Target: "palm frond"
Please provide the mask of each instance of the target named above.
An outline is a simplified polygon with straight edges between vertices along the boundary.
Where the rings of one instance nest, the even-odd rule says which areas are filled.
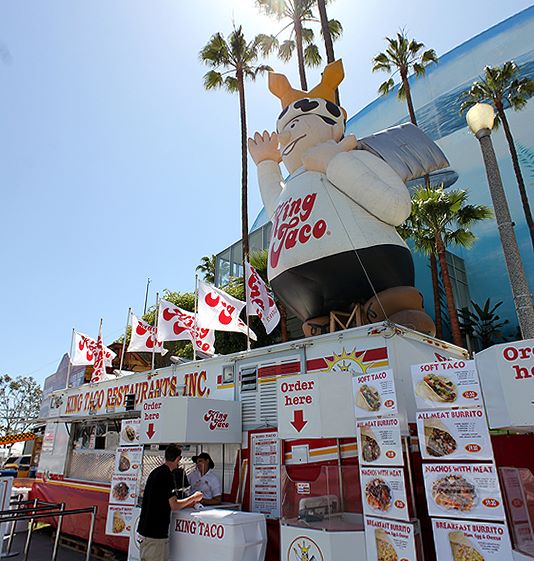
[[[227,76],[224,80],[224,85],[227,91],[231,93],[235,93],[239,90],[238,83],[239,85],[238,80],[235,76]]]
[[[328,21],[328,26],[332,41],[336,41],[337,40],[342,36],[343,32],[343,28],[341,22],[337,20],[333,19],[332,19]]]
[[[260,34],[256,36],[256,44],[263,56],[267,56],[277,49],[279,45],[278,39],[272,35]]]
[[[304,50],[304,60],[306,65],[311,67],[315,67],[320,65],[322,61],[322,58],[319,52],[317,45],[313,44],[309,44]]]
[[[291,59],[296,46],[295,41],[289,39],[282,42],[278,50],[278,56],[282,61],[287,62]]]
[[[381,84],[378,89],[378,93],[381,95],[387,95],[391,91],[394,86],[394,81],[392,77]]]
[[[312,29],[303,27],[302,30],[302,35],[303,43],[308,44],[309,44],[313,43],[314,39],[314,33]]]
[[[223,85],[223,78],[221,73],[214,70],[211,70],[205,74],[203,78],[204,86],[206,90],[210,90],[218,88]]]

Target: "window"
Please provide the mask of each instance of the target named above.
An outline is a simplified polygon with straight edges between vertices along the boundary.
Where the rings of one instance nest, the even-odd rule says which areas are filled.
[[[257,367],[248,367],[241,370],[241,392],[254,391],[257,389]]]

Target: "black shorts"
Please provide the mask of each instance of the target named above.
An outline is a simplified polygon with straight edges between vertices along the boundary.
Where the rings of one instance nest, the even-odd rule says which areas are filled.
[[[271,281],[271,286],[276,294],[284,303],[291,310],[303,321],[329,314],[330,311],[350,311],[355,303],[364,303],[375,294],[369,283],[362,267],[361,262],[372,282],[376,292],[399,286],[414,286],[414,268],[411,253],[407,248],[395,245],[378,245],[368,248],[357,250],[360,260],[353,251],[344,252],[300,265],[284,272]]]

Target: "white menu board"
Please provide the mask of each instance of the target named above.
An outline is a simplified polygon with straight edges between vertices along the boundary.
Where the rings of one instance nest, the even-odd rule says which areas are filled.
[[[355,406],[355,413],[357,418],[362,418],[389,415],[397,413],[397,400],[393,372],[390,368],[381,371],[354,376],[352,381]]]
[[[141,421],[140,419],[127,419],[121,421],[121,428],[119,446],[134,446],[139,445],[139,429]]]
[[[131,528],[131,522],[133,514],[133,506],[108,505],[108,512],[106,524],[106,534],[109,535],[129,537]]]
[[[360,474],[362,493],[362,498],[364,509],[364,514],[368,516],[379,516],[387,518],[409,521],[409,517],[404,477],[404,472],[402,468],[374,468],[361,466],[360,470]]]
[[[268,518],[278,519],[280,515],[280,443],[276,430],[250,434],[252,471],[251,476],[251,511],[262,513]]]
[[[110,504],[129,505],[135,505],[137,496],[137,492],[138,478],[137,474],[127,475],[114,473],[112,478],[109,501]]]
[[[117,449],[115,460],[115,466],[114,473],[119,474],[137,474],[141,466],[143,454],[143,446],[122,446]]]
[[[416,401],[417,409],[421,410],[428,409],[437,409],[455,407],[470,407],[482,405],[480,385],[474,360],[452,360],[440,362],[425,363],[412,366],[412,380]]]
[[[429,516],[445,516],[497,520],[504,520],[504,508],[494,464],[423,464],[423,473]]]
[[[415,528],[413,524],[370,517],[365,517],[365,531],[366,541],[367,561],[399,560],[406,561],[417,561],[415,542]]]
[[[430,411],[419,411],[416,416],[419,441],[422,459],[433,459],[442,458],[448,460],[493,460],[493,452],[485,413],[483,408],[470,408],[468,409],[449,409]]]
[[[432,521],[437,561],[514,561],[509,535],[505,524],[445,519],[433,519]]]
[[[383,418],[369,419],[357,422],[358,451],[360,464],[367,465],[391,465],[402,466],[404,462],[402,451],[400,425],[400,420],[396,417],[387,417]]]

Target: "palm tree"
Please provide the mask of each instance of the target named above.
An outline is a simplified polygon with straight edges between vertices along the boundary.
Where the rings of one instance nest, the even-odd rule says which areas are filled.
[[[312,11],[316,0],[256,0],[257,6],[268,15],[274,16],[279,20],[290,20],[276,35],[261,35],[263,55],[267,55],[274,50],[277,50],[277,56],[286,63],[291,59],[296,50],[301,88],[306,91],[308,90],[305,68],[307,66],[319,66],[323,60],[314,41],[315,37],[313,30],[305,26],[310,23],[321,23]],[[342,25],[336,20],[329,20],[328,25],[330,39],[335,40],[342,34]],[[291,29],[289,38],[280,43],[277,37],[287,29]]]
[[[534,79],[526,77],[519,78],[520,71],[517,65],[511,60],[498,67],[485,66],[484,76],[474,82],[469,90],[460,96],[463,101],[460,111],[464,112],[478,102],[484,102],[492,104],[496,112],[494,128],[496,128],[502,123],[512,160],[526,221],[530,232],[531,241],[534,248],[534,223],[514,141],[505,112],[505,107],[510,107],[516,111],[523,109],[527,103],[528,99],[534,95]]]
[[[397,93],[398,98],[407,102],[411,122],[416,126],[417,123],[408,77],[412,70],[418,78],[425,75],[427,66],[433,62],[437,64],[438,60],[435,51],[431,49],[421,52],[425,44],[409,39],[405,30],[400,30],[395,38],[385,37],[388,45],[385,51],[378,54],[372,60],[373,64],[372,71],[384,71],[391,74],[390,78],[380,85],[378,92],[382,95],[388,94],[394,87],[394,76],[398,73],[400,77],[400,86]]]
[[[249,251],[248,234],[248,211],[247,204],[248,200],[247,185],[247,124],[245,94],[245,79],[255,80],[258,75],[272,69],[266,65],[255,65],[258,58],[258,48],[260,40],[258,36],[249,42],[245,38],[241,25],[230,34],[227,42],[221,33],[215,33],[200,52],[201,61],[213,68],[204,75],[204,85],[207,90],[224,87],[230,92],[239,94],[241,131],[241,148],[242,192],[241,203],[243,259],[248,258]]]
[[[203,256],[201,259],[201,263],[197,266],[195,270],[201,272],[205,281],[211,284],[215,284],[215,268],[216,258],[215,254],[210,256]]]
[[[321,25],[321,31],[325,45],[325,49],[327,57],[327,62],[331,63],[335,61],[335,58],[333,44],[333,37],[339,37],[342,32],[342,27],[339,21],[335,20],[329,20],[327,14],[326,5],[329,0],[317,0],[317,5],[319,13]]]
[[[440,293],[437,262],[437,255],[433,232],[422,223],[414,208],[411,215],[401,226],[397,227],[399,234],[406,240],[409,238],[413,240],[416,251],[420,252],[429,257],[433,290],[434,307],[434,311],[436,330],[436,337],[442,340],[443,334],[443,328]]]
[[[477,238],[469,229],[474,223],[493,216],[492,209],[483,205],[467,205],[467,193],[462,190],[444,190],[443,186],[436,189],[424,186],[417,189],[412,199],[412,213],[417,217],[417,221],[432,233],[441,269],[452,333],[453,343],[458,346],[463,345],[453,291],[446,258],[446,246],[453,245],[469,248]]]

